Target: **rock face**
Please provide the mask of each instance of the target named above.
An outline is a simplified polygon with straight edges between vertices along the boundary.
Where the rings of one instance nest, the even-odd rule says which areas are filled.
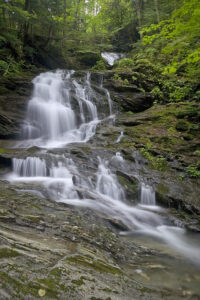
[[[95,300],[100,299],[118,300],[147,299],[181,299],[185,296],[199,299],[199,270],[191,267],[186,261],[167,249],[164,243],[159,249],[158,244],[154,245],[153,239],[148,243],[148,237],[130,236],[126,237],[127,227],[111,213],[90,210],[89,208],[75,208],[71,205],[53,201],[41,183],[33,182],[9,182],[0,178],[0,275],[1,279],[0,299],[25,299],[35,300],[41,297],[45,299]],[[11,170],[11,158],[25,158],[30,155],[44,158],[48,153],[47,168],[54,156],[60,155],[76,162],[82,173],[82,179],[90,177],[92,186],[95,187],[98,164],[98,156],[109,162],[111,170],[116,176],[126,195],[126,200],[131,210],[138,201],[140,190],[140,179],[154,186],[159,203],[168,208],[166,215],[171,214],[170,224],[184,225],[192,230],[199,231],[200,204],[198,197],[200,192],[198,181],[189,178],[184,169],[184,162],[192,158],[186,151],[187,142],[182,137],[182,133],[175,132],[176,120],[175,112],[180,104],[173,104],[167,107],[153,107],[143,113],[118,113],[114,124],[111,120],[104,121],[98,126],[96,135],[86,144],[71,144],[64,148],[43,151],[38,147],[33,147],[27,150],[17,149],[7,149],[6,142],[0,144],[0,176]],[[1,106],[1,138],[7,138],[16,134],[24,114],[31,87],[30,80],[3,83],[8,93],[2,93],[0,100]],[[108,79],[107,84],[116,102],[126,110],[137,111],[145,110],[148,94],[142,93],[135,84],[126,85]],[[94,195],[87,188],[83,189],[76,189],[84,197],[95,201]],[[101,74],[92,74],[93,81],[100,82]],[[195,148],[199,141],[198,131],[191,147]],[[181,148],[184,154],[177,159],[177,153]],[[150,97],[148,105],[153,105]],[[76,183],[77,177],[71,178]],[[161,210],[160,215],[165,214]]]
[[[113,101],[115,101],[120,104],[121,107],[126,111],[137,112],[141,112],[151,107],[153,103],[153,100],[150,94],[149,93],[135,92],[130,92],[130,87],[123,87],[123,92],[118,92],[114,90],[111,94]]]
[[[153,105],[153,98],[149,92],[146,92],[136,84],[141,84],[138,82],[134,83],[129,74],[122,74],[122,77],[125,76],[128,78],[130,77],[129,81],[126,79],[124,80],[120,77],[122,79],[118,80],[113,79],[114,74],[112,73],[114,72],[108,72],[104,75],[105,79],[104,81],[105,83],[105,87],[110,91],[112,100],[116,102],[121,107],[126,111],[139,112],[141,112],[149,108]]]
[[[27,102],[30,97],[32,90],[32,85],[31,81],[34,75],[27,75],[25,76],[17,76],[10,78],[0,78],[0,84],[1,88],[0,89],[0,138],[3,139],[12,138],[18,134],[20,125],[24,117]]]

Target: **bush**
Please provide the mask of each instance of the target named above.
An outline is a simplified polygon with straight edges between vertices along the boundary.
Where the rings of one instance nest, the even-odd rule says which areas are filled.
[[[118,67],[123,68],[130,68],[134,66],[134,63],[132,59],[128,58],[124,58],[120,60],[118,64]]]
[[[154,98],[161,99],[163,99],[164,96],[162,92],[158,86],[156,86],[156,88],[155,86],[151,92],[151,94],[152,94]]]
[[[5,71],[6,71],[8,67],[8,63],[2,60],[0,60],[0,74],[3,75]]]
[[[176,89],[172,92],[170,94],[170,101],[174,101],[176,102],[181,101],[185,99],[189,93],[190,89],[187,87],[176,87]]]
[[[93,68],[92,66],[92,70],[101,71],[102,71],[106,70],[106,66],[104,61],[103,60],[99,60],[99,62],[98,60],[96,64]]]

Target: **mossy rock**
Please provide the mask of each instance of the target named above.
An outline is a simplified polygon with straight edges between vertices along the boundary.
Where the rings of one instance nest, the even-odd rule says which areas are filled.
[[[81,64],[82,64],[88,67],[94,67],[92,66],[96,65],[97,61],[100,61],[101,60],[101,56],[99,52],[91,51],[87,50],[89,51],[77,51],[76,53],[77,57]]]
[[[187,121],[182,119],[183,120],[178,120],[176,124],[176,129],[179,131],[188,131],[190,123],[189,125],[189,121],[188,123]]]
[[[0,256],[1,260],[3,258],[7,258],[16,257],[20,255],[18,252],[12,249],[6,248],[1,248],[0,251]]]

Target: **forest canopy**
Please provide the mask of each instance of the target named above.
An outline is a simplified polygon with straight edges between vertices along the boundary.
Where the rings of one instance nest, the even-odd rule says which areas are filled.
[[[0,72],[5,75],[10,72],[16,72],[22,68],[30,68],[30,66],[39,64],[54,67],[50,61],[55,60],[58,66],[69,64],[71,57],[73,62],[73,58],[90,52],[91,66],[99,59],[99,52],[104,51],[126,52],[131,58],[136,54],[151,60],[156,59],[163,67],[163,74],[174,74],[184,72],[186,77],[200,76],[199,66],[200,58],[200,41],[199,37],[200,19],[200,6],[198,0],[176,0],[170,1],[160,0],[38,0],[0,0]]]

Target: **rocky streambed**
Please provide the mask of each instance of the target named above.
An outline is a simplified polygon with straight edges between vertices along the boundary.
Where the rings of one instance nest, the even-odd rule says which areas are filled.
[[[179,228],[187,228],[187,243],[199,248],[199,180],[190,178],[185,171],[185,161],[194,159],[186,150],[189,143],[183,138],[184,132],[174,131],[177,120],[173,112],[176,105],[166,107],[154,106],[149,109],[139,113],[130,108],[130,87],[124,87],[122,99],[126,99],[124,90],[128,89],[129,97],[127,112],[121,110],[119,99],[121,91],[119,87],[110,89],[112,99],[117,100],[116,105],[112,106],[116,118],[106,118],[109,113],[108,96],[101,84],[102,77],[94,74],[91,77],[91,84],[100,96],[104,104],[98,109],[102,121],[97,124],[96,133],[87,141],[80,143],[71,143],[64,147],[48,148],[38,146],[18,147],[15,140],[7,140],[19,131],[19,124],[24,120],[26,104],[31,93],[29,83],[21,99],[18,93],[14,101],[18,104],[18,97],[23,104],[12,113],[12,131],[1,131],[0,162],[1,166],[0,225],[0,252],[1,262],[0,275],[1,279],[0,292],[1,299],[70,299],[199,299],[199,267],[194,251],[186,255],[159,238],[151,235],[137,233],[129,228],[130,224],[126,219],[130,211],[127,211],[123,217],[119,217],[117,206],[113,211],[92,207],[99,196],[97,177],[106,170],[119,193],[123,190],[124,205],[132,210],[140,204],[142,187],[151,187],[151,192],[145,190],[149,197],[156,196],[157,203],[163,207],[154,215],[164,218],[165,224]],[[49,181],[44,185],[42,181],[12,180],[6,175],[12,172],[13,158],[25,160],[30,156],[45,161],[47,170],[51,170],[53,162],[58,167],[57,158],[70,159],[75,163],[77,170],[69,166],[73,188],[80,201],[74,206],[76,199],[65,201],[59,196],[63,189],[61,185],[54,189],[49,188]],[[197,136],[191,141],[190,147],[197,147],[199,141]],[[5,116],[10,106],[1,105]],[[150,211],[144,206],[138,213]],[[91,199],[81,206],[80,200]],[[77,74],[80,78],[78,82],[83,84],[83,77]],[[143,99],[149,103],[149,98],[142,95]],[[98,162],[100,158],[104,160],[103,166]],[[179,110],[185,110],[186,104],[182,108],[179,103]],[[178,235],[175,244],[180,240]],[[180,247],[185,248],[184,242]],[[141,94],[138,101],[141,103]],[[4,126],[10,126],[7,122]]]

